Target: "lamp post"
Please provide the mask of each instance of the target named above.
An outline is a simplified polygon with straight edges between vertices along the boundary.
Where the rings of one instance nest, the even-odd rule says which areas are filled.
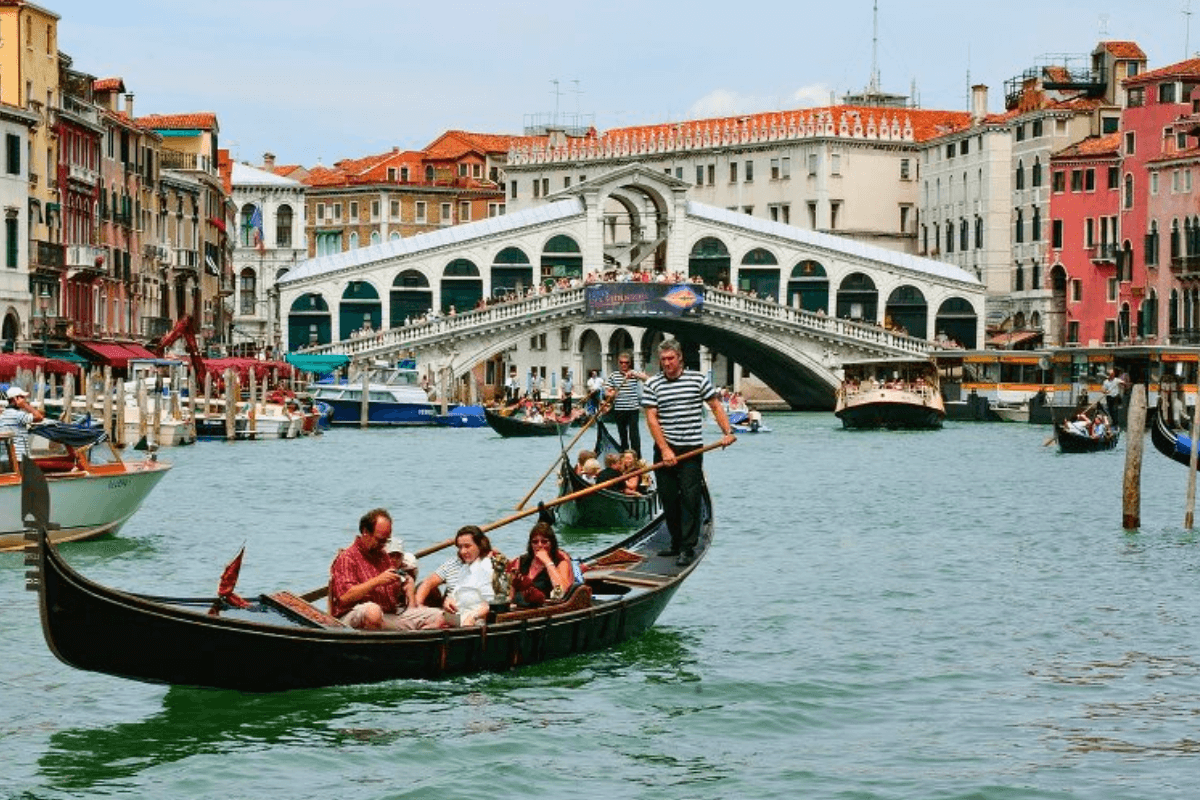
[[[40,291],[38,301],[41,319],[42,349],[42,356],[48,355],[48,342],[50,322],[50,307],[51,295],[47,287],[43,284]]]

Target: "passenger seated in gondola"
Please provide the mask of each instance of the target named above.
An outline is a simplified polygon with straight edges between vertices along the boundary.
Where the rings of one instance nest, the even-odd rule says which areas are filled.
[[[622,473],[620,466],[622,456],[617,453],[608,453],[605,457],[604,462],[605,464],[604,469],[599,472],[596,477],[596,482],[601,483],[605,481],[620,477]]]
[[[1063,425],[1066,430],[1071,433],[1082,436],[1091,436],[1092,419],[1087,416],[1086,412],[1079,412],[1074,419],[1068,420],[1064,420]]]
[[[592,484],[596,483],[597,477],[601,471],[601,466],[598,460],[593,457],[588,460],[583,466],[583,470],[581,476],[585,481]]]
[[[632,474],[638,469],[638,461],[636,453],[631,450],[622,453],[619,468],[622,473],[629,476],[621,486],[623,493],[636,495],[640,493],[640,480],[641,476]]]
[[[415,594],[416,604],[437,606],[440,600],[440,608],[450,614],[458,614],[458,623],[463,626],[479,625],[486,620],[491,601],[495,599],[493,553],[489,539],[478,526],[468,525],[459,529],[455,537],[456,557],[449,559],[421,583]],[[440,586],[445,589],[436,593]]]
[[[583,475],[585,472],[585,468],[589,460],[595,460],[596,454],[592,451],[587,449],[583,449],[578,452],[575,469],[576,475]]]
[[[574,580],[571,557],[565,552],[559,549],[556,535],[550,523],[539,521],[530,531],[526,553],[507,564],[511,578],[510,601],[523,608],[535,608],[544,605],[547,600],[557,600],[562,598]]]
[[[1109,429],[1107,417],[1102,413],[1097,413],[1091,428],[1090,434],[1092,439],[1100,439],[1105,437]]]
[[[403,593],[404,577],[394,568],[386,551],[391,538],[392,522],[390,515],[385,509],[378,508],[368,512],[360,519],[358,536],[350,546],[340,551],[331,566],[328,592],[331,614],[352,628],[376,630],[406,630],[444,627],[440,614],[411,605],[401,609],[399,601]]]

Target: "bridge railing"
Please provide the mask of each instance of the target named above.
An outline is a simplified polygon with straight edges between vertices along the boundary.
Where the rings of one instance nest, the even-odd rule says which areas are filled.
[[[871,343],[897,351],[923,355],[936,348],[935,344],[926,340],[895,332],[877,325],[838,318],[785,305],[778,302],[720,290],[710,287],[705,290],[705,305],[716,307],[747,316],[767,318],[842,337]]]
[[[357,359],[412,348],[456,334],[461,335],[490,330],[522,319],[541,316],[552,310],[565,310],[576,306],[581,309],[584,301],[584,288],[553,291],[518,300],[507,301],[481,309],[426,319],[418,323],[401,326],[345,340],[303,349],[305,354],[345,354]]]

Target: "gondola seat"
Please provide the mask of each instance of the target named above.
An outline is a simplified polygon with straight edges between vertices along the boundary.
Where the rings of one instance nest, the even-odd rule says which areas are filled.
[[[544,605],[536,608],[522,609],[496,614],[495,623],[503,623],[541,617],[590,608],[592,599],[592,589],[585,584],[577,583],[570,586],[563,598],[558,601],[549,601]]]

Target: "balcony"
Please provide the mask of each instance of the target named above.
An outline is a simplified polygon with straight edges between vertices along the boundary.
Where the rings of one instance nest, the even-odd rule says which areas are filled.
[[[1091,261],[1097,263],[1115,263],[1119,249],[1117,245],[1112,243],[1102,243],[1094,245],[1089,248],[1089,256]]]
[[[68,179],[72,181],[88,187],[95,187],[99,179],[98,173],[94,170],[80,165],[72,164],[68,164]]]
[[[146,339],[159,339],[167,334],[172,329],[172,323],[171,318],[147,316],[144,315],[140,318],[141,336]]]
[[[173,256],[171,265],[177,269],[186,269],[196,271],[199,269],[199,252],[194,250],[178,248],[173,251]]]
[[[1200,252],[1177,255],[1173,255],[1171,259],[1171,265],[1172,271],[1181,277],[1192,277],[1200,275]]]
[[[211,175],[216,175],[212,160],[208,156],[191,153],[178,152],[165,149],[161,151],[160,166],[164,169],[205,172]]]
[[[35,268],[59,270],[63,269],[65,265],[65,257],[64,246],[59,243],[35,240],[33,254]]]
[[[89,245],[66,245],[66,267],[68,271],[68,277],[73,277],[80,273],[86,273],[102,275],[106,272],[105,264],[106,258],[105,249]]]

